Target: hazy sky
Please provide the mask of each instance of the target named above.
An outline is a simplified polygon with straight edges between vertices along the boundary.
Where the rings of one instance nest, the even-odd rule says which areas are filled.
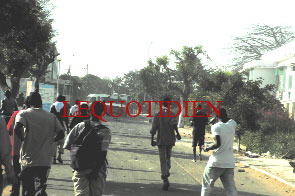
[[[157,56],[168,55],[171,49],[181,49],[184,45],[191,46],[202,45],[212,59],[214,64],[222,66],[228,63],[230,58],[228,51],[224,49],[230,47],[232,37],[245,33],[253,24],[286,25],[295,27],[295,21],[294,0],[280,0],[274,1],[266,0],[172,0],[68,0],[51,0],[56,7],[52,13],[54,20],[54,28],[57,32],[56,41],[61,60],[61,70],[62,74],[71,65],[72,75],[84,76],[86,72],[85,67],[89,65],[88,73],[103,77],[113,78],[117,76],[121,76],[131,70],[138,70],[146,66],[148,59]]]

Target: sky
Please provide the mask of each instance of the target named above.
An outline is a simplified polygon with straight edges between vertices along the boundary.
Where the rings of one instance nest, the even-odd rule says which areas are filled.
[[[212,65],[223,66],[229,64],[231,57],[227,48],[231,46],[233,37],[242,35],[246,32],[255,24],[261,24],[291,26],[295,30],[295,23],[294,0],[205,0],[89,0],[51,0],[52,4],[56,7],[52,10],[53,26],[57,34],[55,38],[60,59],[61,73],[65,73],[70,66],[72,75],[83,77],[87,72],[85,68],[88,64],[88,73],[96,75],[102,78],[106,77],[110,78],[121,77],[129,71],[139,70],[147,65],[147,60],[169,54],[171,49],[180,50],[184,46],[191,46],[202,45],[212,60]]]

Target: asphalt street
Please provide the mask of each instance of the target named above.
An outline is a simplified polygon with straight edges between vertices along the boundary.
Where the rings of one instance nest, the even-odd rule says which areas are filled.
[[[157,147],[150,146],[150,136],[149,131],[152,125],[142,120],[130,119],[125,119],[122,121],[112,119],[105,124],[111,129],[112,135],[112,139],[108,153],[108,157],[109,165],[107,181],[104,194],[106,196],[163,196],[167,195],[176,196],[200,196],[202,175],[208,159],[209,154],[205,154],[202,161],[196,163],[192,161],[192,155],[191,140],[187,138],[183,138],[182,140],[177,142],[172,152],[170,184],[169,191],[162,191],[162,183],[160,169],[160,165]],[[70,161],[69,152],[66,150],[63,156],[64,162],[63,164],[52,165],[48,181],[47,192],[49,196],[74,196],[72,178],[72,171],[69,165]],[[235,173],[235,179],[237,188],[240,196],[274,196],[285,195],[285,192],[280,192],[274,186],[267,183],[248,172],[238,172],[239,167],[237,167]],[[212,196],[225,196],[220,180],[217,180]]]

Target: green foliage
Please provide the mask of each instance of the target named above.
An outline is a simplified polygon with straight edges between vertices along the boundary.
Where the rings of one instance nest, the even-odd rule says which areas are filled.
[[[6,87],[8,85],[4,82],[6,77],[10,77],[12,84],[12,96],[15,97],[18,92],[19,86],[19,81],[23,74],[32,67],[36,71],[36,64],[42,62],[46,61],[46,54],[48,54],[47,45],[51,45],[51,39],[54,35],[51,25],[52,20],[49,19],[49,12],[45,9],[46,4],[42,1],[34,0],[27,1],[11,0],[0,0],[0,27],[1,25],[0,34],[0,69],[1,83],[2,87]]]
[[[171,50],[170,56],[156,57],[155,62],[151,60],[148,61],[148,65],[141,70],[140,71],[140,77],[145,90],[150,96],[158,99],[163,97],[168,94],[171,95],[175,95],[178,97],[182,96],[184,100],[188,100],[189,95],[193,92],[195,86],[197,86],[198,82],[201,81],[206,73],[206,71],[202,63],[202,57],[208,57],[207,53],[203,50],[201,46],[192,47],[184,46],[181,51]],[[169,65],[169,58],[175,59],[175,67],[171,68]]]
[[[143,99],[148,97],[145,97],[145,93],[144,89],[143,84],[140,78],[140,71],[129,71],[128,73],[124,74],[123,81],[123,82],[120,88],[124,90],[124,91],[121,93],[130,95],[133,99],[140,101],[144,101],[145,100]]]
[[[156,63],[151,60],[148,61],[148,66],[147,66],[140,70],[140,77],[142,84],[145,88],[145,92],[148,93],[153,100],[160,99],[164,96],[163,95],[169,91],[167,84],[169,76],[162,71],[162,67],[164,64],[164,66],[168,64],[169,63],[168,59],[165,55],[164,57],[160,57],[156,58]]]
[[[231,118],[233,118],[239,125],[238,134],[241,135],[247,130],[251,131],[255,131],[259,130],[259,125],[258,120],[262,117],[259,112],[261,109],[272,108],[274,104],[278,102],[274,97],[270,95],[270,91],[272,91],[274,87],[269,85],[261,88],[262,78],[255,81],[244,80],[244,73],[225,73],[220,71],[213,73],[209,74],[204,82],[200,83],[200,89],[203,95],[209,95],[210,99],[209,101],[222,101],[222,107],[226,108]]]
[[[295,141],[295,124],[293,120],[289,118],[287,114],[281,111],[262,111],[263,118],[259,121],[260,129],[256,132],[246,132],[243,137],[242,143],[246,145],[248,150],[259,153],[264,153],[268,151],[273,155],[276,155],[277,157],[281,157],[287,153],[289,149],[294,149]]]
[[[100,77],[90,74],[87,75],[81,78],[82,94],[85,96],[83,97],[84,99],[90,94],[102,94],[102,93],[106,94],[110,93],[110,89],[108,85],[108,80],[100,78]]]

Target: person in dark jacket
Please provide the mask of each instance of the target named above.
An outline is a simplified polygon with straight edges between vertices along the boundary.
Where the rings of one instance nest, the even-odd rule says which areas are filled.
[[[11,116],[14,112],[14,111],[18,111],[18,107],[16,101],[12,96],[11,98],[11,93],[8,89],[5,93],[5,97],[6,97],[2,102],[2,106],[0,110],[0,114],[1,113],[5,116],[5,120],[7,124],[8,122],[9,121]]]
[[[156,113],[154,118],[150,132],[152,136],[152,146],[154,146],[153,138],[156,133],[157,133],[157,140],[156,145],[158,145],[160,161],[161,171],[161,177],[163,181],[163,185],[162,189],[166,191],[167,191],[170,185],[168,179],[170,175],[171,161],[170,161],[172,149],[173,146],[175,146],[176,138],[180,141],[181,137],[178,131],[177,124],[178,122],[177,117],[169,117],[167,116],[168,112],[168,106],[170,99],[165,97],[164,101],[162,110],[162,115],[165,117],[160,117],[161,112]],[[175,116],[175,115],[171,110],[170,114],[171,116]],[[176,131],[176,136],[175,134]]]
[[[208,117],[206,117],[206,113],[201,110],[202,106],[201,104],[198,104],[196,113],[195,117],[190,118],[191,125],[193,126],[192,136],[193,136],[192,146],[193,148],[194,161],[195,163],[197,159],[196,152],[196,146],[199,146],[199,159],[201,162],[202,158],[201,154],[202,150],[202,146],[204,145],[205,137],[205,126],[208,125]]]

